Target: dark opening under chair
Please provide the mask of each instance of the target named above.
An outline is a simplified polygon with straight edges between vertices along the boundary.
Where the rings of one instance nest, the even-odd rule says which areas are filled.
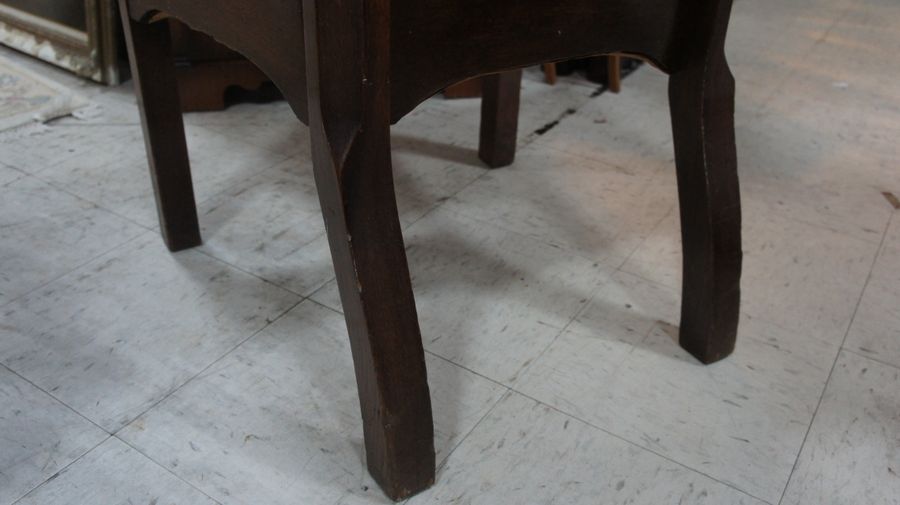
[[[242,53],[266,73],[282,91],[299,119],[310,126],[316,180],[351,342],[361,406],[369,472],[391,498],[402,499],[433,484],[435,468],[432,416],[422,343],[397,211],[392,177],[389,126],[446,85],[481,75],[490,75],[484,106],[482,155],[492,167],[511,163],[514,152],[519,83],[516,69],[545,62],[601,54],[630,54],[646,59],[670,76],[669,95],[674,137],[683,234],[684,276],[680,345],[706,364],[727,357],[734,348],[738,317],[741,262],[741,221],[733,122],[734,82],[723,51],[732,0],[217,0],[120,0],[164,238],[171,251],[188,248],[201,243],[166,22],[156,22],[170,15]]]

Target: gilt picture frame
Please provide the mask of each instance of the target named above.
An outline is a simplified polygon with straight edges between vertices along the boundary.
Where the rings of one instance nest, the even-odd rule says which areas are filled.
[[[119,25],[115,3],[111,0],[0,0],[0,43],[48,62],[95,81],[115,85],[120,81],[119,42]]]

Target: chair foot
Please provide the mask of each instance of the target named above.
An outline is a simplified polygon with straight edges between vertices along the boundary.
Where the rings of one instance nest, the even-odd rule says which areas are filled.
[[[518,123],[522,70],[517,70],[486,76],[483,80],[483,92],[479,156],[490,168],[499,168],[512,164],[515,158],[517,142]]]

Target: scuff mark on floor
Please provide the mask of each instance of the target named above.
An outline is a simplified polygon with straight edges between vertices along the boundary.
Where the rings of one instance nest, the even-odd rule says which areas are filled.
[[[886,200],[892,205],[895,210],[900,210],[900,198],[899,198],[891,192],[885,192],[882,193]]]

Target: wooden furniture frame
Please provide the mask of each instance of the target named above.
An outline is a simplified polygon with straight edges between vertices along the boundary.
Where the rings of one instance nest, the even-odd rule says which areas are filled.
[[[257,91],[268,81],[268,77],[254,65],[238,53],[218,43],[208,35],[194,31],[172,18],[169,22],[177,71],[177,77],[183,112],[215,111],[227,108],[226,96],[229,89],[238,88],[249,91]]]
[[[642,57],[670,75],[669,92],[681,209],[684,273],[680,345],[706,364],[731,354],[737,330],[741,263],[741,220],[733,122],[734,84],[723,50],[732,0],[219,0],[214,10],[201,0],[119,0],[141,109],[163,237],[172,251],[196,246],[201,242],[166,23],[152,23],[166,12],[245,55],[265,72],[282,91],[299,119],[310,126],[316,180],[350,338],[361,404],[368,469],[389,497],[401,499],[431,486],[435,473],[432,417],[423,348],[397,210],[391,168],[389,126],[439,90],[470,77],[489,75],[481,154],[494,166],[512,162],[516,135],[510,136],[518,106],[518,73],[495,74],[545,62],[602,54],[623,53]]]

